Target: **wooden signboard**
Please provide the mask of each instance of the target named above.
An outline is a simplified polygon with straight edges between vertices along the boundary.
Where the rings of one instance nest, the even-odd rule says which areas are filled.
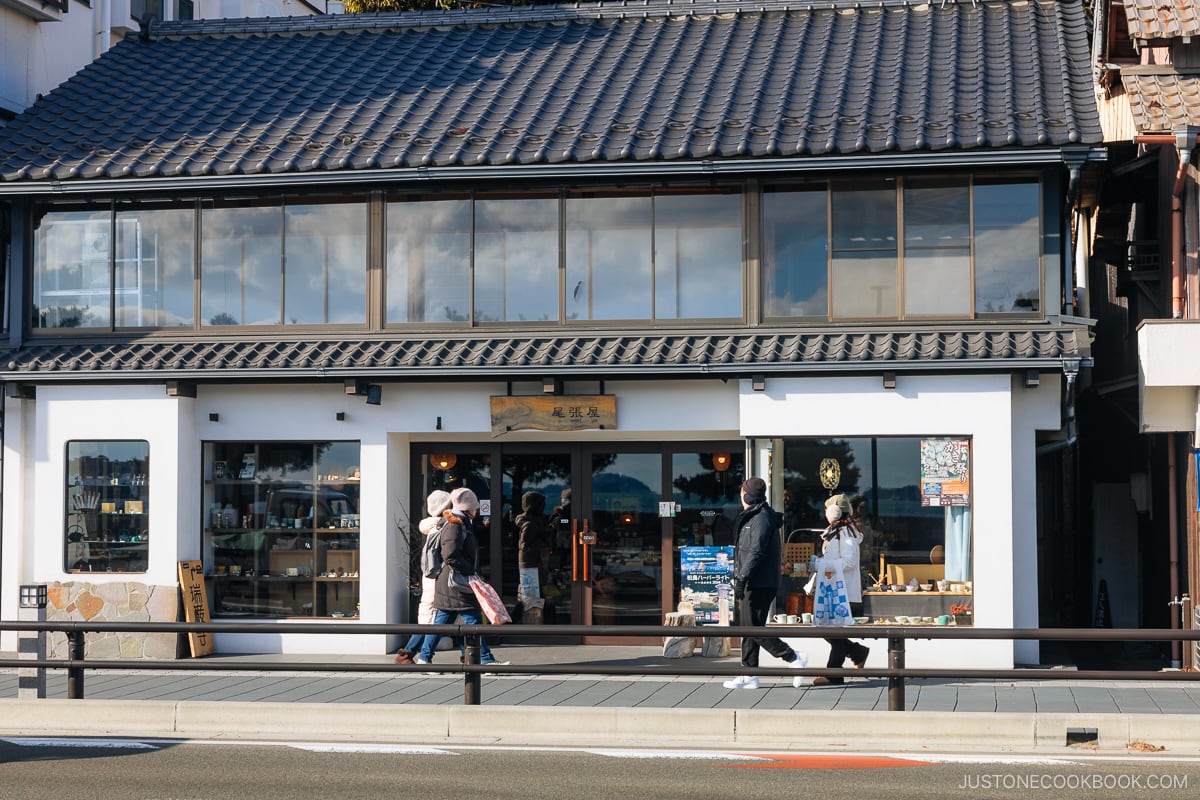
[[[493,434],[498,435],[517,430],[572,431],[591,429],[616,429],[616,395],[588,395],[572,396],[551,395],[547,396],[491,396],[491,417]]]
[[[179,578],[186,622],[210,622],[202,561],[178,561]],[[215,653],[215,646],[212,633],[208,632],[188,633],[191,656],[195,657]]]

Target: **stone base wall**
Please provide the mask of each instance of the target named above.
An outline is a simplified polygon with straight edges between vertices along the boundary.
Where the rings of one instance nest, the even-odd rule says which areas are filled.
[[[177,585],[154,586],[134,582],[96,583],[71,581],[48,583],[47,621],[151,621],[174,622],[179,620],[179,591]],[[180,635],[175,633],[131,633],[95,632],[85,634],[85,659],[175,659],[178,654]],[[68,658],[69,650],[66,634],[52,633],[48,640],[49,658]]]

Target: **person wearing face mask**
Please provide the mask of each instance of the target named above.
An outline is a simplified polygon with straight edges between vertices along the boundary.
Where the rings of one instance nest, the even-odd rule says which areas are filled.
[[[781,546],[779,532],[783,517],[767,503],[767,485],[762,478],[755,476],[746,479],[741,488],[743,510],[735,522],[736,538],[732,588],[737,606],[739,626],[764,627],[779,587],[781,568]],[[807,656],[791,647],[778,637],[746,637],[741,640],[741,664],[749,668],[758,668],[760,647],[793,668],[804,668],[807,664]],[[752,675],[743,675],[722,683],[726,689],[759,689],[759,677]],[[792,685],[798,688],[803,685],[803,677],[795,676]]]
[[[861,584],[860,553],[863,536],[854,519],[849,498],[842,493],[831,497],[826,501],[825,510],[828,526],[822,534],[822,561],[826,564],[835,564],[839,566],[844,584],[845,596],[849,604],[848,612],[825,622],[831,625],[847,625],[852,623],[852,617],[861,614],[862,593]],[[826,638],[831,647],[826,666],[830,668],[842,668],[846,659],[850,658],[854,668],[864,668],[870,648],[845,638]],[[839,685],[844,683],[844,678],[818,676],[812,680],[812,686]]]

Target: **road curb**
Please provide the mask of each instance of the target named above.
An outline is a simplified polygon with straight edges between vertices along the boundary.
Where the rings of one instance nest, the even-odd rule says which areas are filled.
[[[1110,714],[1051,714],[990,712],[888,712],[868,711],[553,707],[521,706],[373,705],[217,701],[22,700],[0,699],[0,736],[105,736],[194,739],[271,740],[445,744],[498,744],[516,746],[660,747],[665,746],[828,751],[878,749],[900,752],[985,752],[1078,751],[1068,745],[1069,732],[1085,739],[1095,734],[1094,749],[1123,752],[1140,741],[1135,749],[1164,748],[1172,755],[1200,753],[1200,731],[1188,715]]]

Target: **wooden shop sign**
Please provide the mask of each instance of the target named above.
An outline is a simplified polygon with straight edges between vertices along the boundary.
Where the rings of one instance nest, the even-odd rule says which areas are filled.
[[[208,623],[210,619],[202,561],[178,561],[178,569],[185,621]],[[215,653],[215,646],[212,632],[188,633],[191,656],[195,657]]]
[[[493,434],[497,435],[516,430],[570,431],[593,429],[616,429],[616,395],[555,396],[491,396],[491,417]]]

